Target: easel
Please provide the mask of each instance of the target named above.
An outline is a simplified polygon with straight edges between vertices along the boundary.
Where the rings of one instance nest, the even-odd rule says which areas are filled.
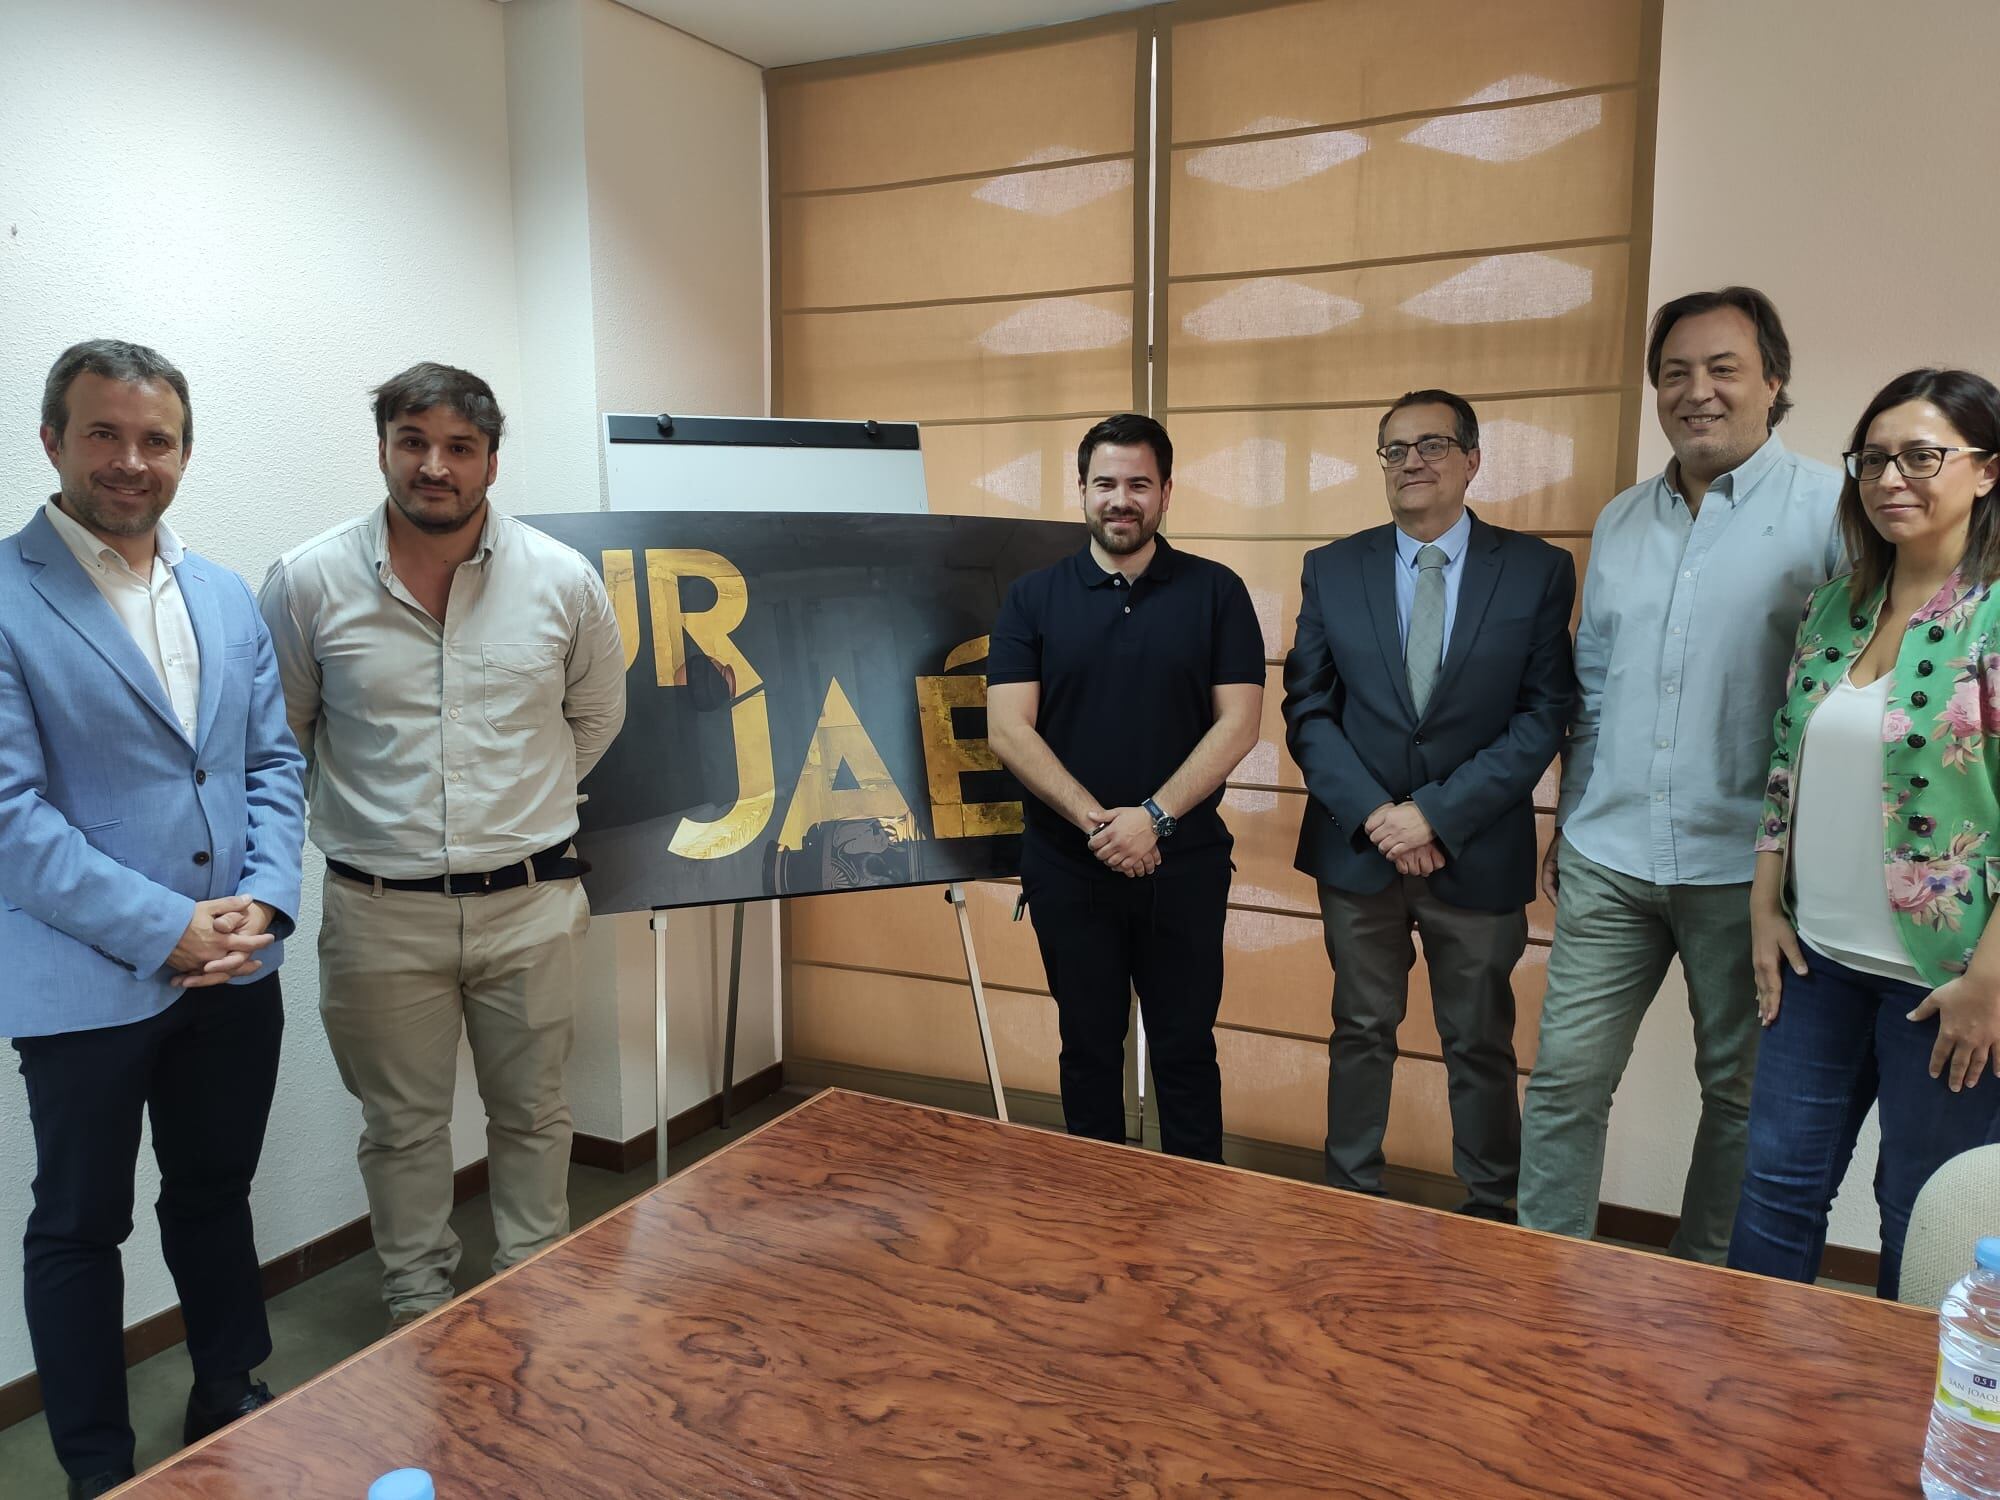
[[[787,418],[691,416],[661,413],[604,413],[602,428],[609,511],[679,509],[674,496],[692,496],[703,509],[788,510],[922,515],[928,508],[918,430],[914,422],[818,421]],[[654,940],[656,1134],[656,1176],[665,1180],[668,1154],[666,908],[653,908],[650,919]],[[946,897],[955,907],[986,1067],[998,1118],[1008,1119],[962,884],[950,883]],[[734,902],[719,1124],[729,1125],[740,998],[745,902]]]
[[[669,908],[654,908],[650,920],[654,946],[656,1133],[656,1180],[665,1181],[668,1175],[668,1060],[667,919]],[[946,885],[946,900],[954,909],[971,991],[973,1008],[997,1119],[1009,1121],[963,883],[954,881]],[[719,1125],[728,1129],[740,998],[745,902],[734,902]]]

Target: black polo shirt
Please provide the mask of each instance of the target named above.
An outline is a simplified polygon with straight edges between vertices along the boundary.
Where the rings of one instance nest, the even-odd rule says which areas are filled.
[[[1098,566],[1087,546],[1069,558],[1014,581],[993,627],[987,669],[989,683],[1038,682],[1040,689],[1036,728],[1069,773],[1104,807],[1139,806],[1176,772],[1215,721],[1212,690],[1218,684],[1265,682],[1265,644],[1247,589],[1235,572],[1206,558],[1176,551],[1161,537],[1146,572],[1131,584]],[[1088,850],[1086,833],[1029,794],[1025,803],[1028,848],[1096,871],[1105,869]],[[1205,848],[1226,854],[1231,839],[1218,811],[1221,788],[1184,814],[1164,849],[1170,859]]]

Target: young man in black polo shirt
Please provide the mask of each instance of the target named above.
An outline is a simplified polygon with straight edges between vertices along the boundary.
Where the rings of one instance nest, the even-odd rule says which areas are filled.
[[[1172,447],[1164,427],[1146,416],[1127,414],[1102,421],[1084,436],[1078,451],[1079,495],[1091,542],[1076,555],[1015,582],[992,632],[988,671],[988,742],[1028,791],[1022,883],[1061,1023],[1061,1093],[1069,1133],[1112,1141],[1124,1140],[1124,1051],[1131,991],[1137,989],[1150,1049],[1165,1151],[1206,1160],[1221,1160],[1220,1084],[1213,1034],[1223,979],[1223,940],[1232,840],[1217,811],[1223,780],[1255,743],[1265,674],[1263,638],[1245,586],[1229,568],[1173,549],[1155,534],[1171,500]]]

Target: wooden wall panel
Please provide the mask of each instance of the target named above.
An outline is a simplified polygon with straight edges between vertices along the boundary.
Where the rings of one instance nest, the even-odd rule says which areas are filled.
[[[983,1082],[986,1076],[968,984],[824,967],[795,961],[788,966],[791,1046],[798,1056],[912,1074]],[[1059,1048],[1054,1004],[1045,996],[989,988],[987,1002],[1002,1078],[1008,1086],[1058,1093],[1055,1061]]]
[[[1471,504],[1487,521],[1544,536],[1585,566],[1597,510],[1633,476],[1635,424],[1647,407],[1639,366],[1657,9],[1642,0],[1521,0],[1480,8],[1453,0],[1295,0],[1292,4],[1171,7],[1054,34],[773,75],[780,411],[812,417],[904,416],[923,420],[932,509],[942,514],[1075,518],[1074,444],[1094,414],[1151,409],[1173,431],[1178,459],[1166,535],[1242,576],[1259,618],[1269,668],[1258,742],[1231,775],[1223,811],[1238,840],[1218,1041],[1231,1131],[1316,1150],[1323,1132],[1330,985],[1313,881],[1291,867],[1307,797],[1284,743],[1281,663],[1295,633],[1302,556],[1316,544],[1381,524],[1388,514],[1374,439],[1383,404],[1408,388],[1445,384],[1476,401],[1484,440]],[[954,918],[940,890],[802,900],[789,921],[795,1055],[957,1078],[981,1077]],[[1056,1026],[1030,924],[1011,922],[1017,887],[988,882],[968,892],[1008,1083],[1055,1090]],[[1445,1080],[1420,950],[1412,973],[1388,1152],[1402,1166],[1449,1171]],[[1539,898],[1529,908],[1530,947],[1514,975],[1518,1061],[1531,1066],[1553,917]],[[1163,50],[1156,158],[1129,126],[1145,120],[1145,40],[1157,31]],[[1533,794],[1545,845],[1558,788],[1553,766]],[[1149,170],[1158,172],[1155,256],[1138,192]],[[1411,68],[1409,47],[1443,27],[1454,43]],[[978,125],[979,144],[918,126],[939,119]],[[1104,96],[1077,101],[1083,75],[1104,79]]]
[[[1218,1032],[1218,1058],[1222,1074],[1225,1130],[1233,1134],[1315,1150],[1323,1148],[1326,1126],[1327,1052],[1324,1044],[1226,1030]],[[1383,1149],[1389,1162],[1408,1169],[1451,1175],[1451,1132],[1446,1071],[1440,1060],[1406,1055],[1396,1062],[1389,1121]]]
[[[898,971],[963,982],[966,968],[956,918],[941,885],[799,898],[789,901],[791,954],[795,960]],[[986,982],[1018,989],[1045,990],[1044,975],[1030,922],[1009,920],[1020,889],[1012,882],[972,882],[965,888],[982,975]]]

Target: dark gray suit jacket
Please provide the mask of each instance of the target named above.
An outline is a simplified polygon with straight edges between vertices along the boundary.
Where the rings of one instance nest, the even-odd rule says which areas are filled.
[[[1531,792],[1560,748],[1577,693],[1569,631],[1576,573],[1571,554],[1538,538],[1485,524],[1473,517],[1450,639],[1426,712],[1418,718],[1408,688],[1396,611],[1394,527],[1385,525],[1312,550],[1304,559],[1302,609],[1284,673],[1287,741],[1310,794],[1294,864],[1321,883],[1361,895],[1383,890],[1395,873],[1364,832],[1364,822],[1381,804],[1413,800],[1431,824],[1447,862],[1429,881],[1439,899],[1470,910],[1505,911],[1524,907],[1534,896],[1538,860]]]

